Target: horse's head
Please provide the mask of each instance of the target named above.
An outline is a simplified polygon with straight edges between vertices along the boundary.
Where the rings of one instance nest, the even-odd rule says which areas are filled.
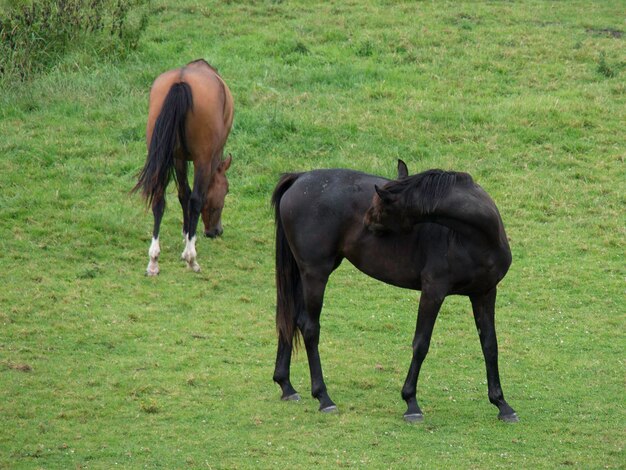
[[[411,225],[407,221],[402,197],[398,193],[387,190],[387,184],[382,188],[375,186],[376,193],[374,195],[371,206],[366,213],[364,220],[365,225],[371,232],[382,233],[392,231],[397,232],[410,230]],[[397,168],[398,176],[398,180],[408,177],[408,169],[406,163],[399,159]]]
[[[205,236],[212,238],[219,236],[223,233],[221,221],[221,216],[224,205],[225,198],[229,188],[226,172],[229,168],[232,162],[232,157],[230,154],[228,158],[220,162],[211,179],[202,211],[202,219],[205,227],[204,232]]]
[[[412,225],[406,215],[406,208],[401,195],[387,190],[386,185],[382,187],[375,186],[376,193],[374,194],[371,205],[365,214],[364,221],[365,226],[371,231],[376,233],[393,232],[405,232],[411,230]]]
[[[465,220],[458,212],[463,212],[466,205],[476,200],[477,196],[473,193],[468,196],[468,188],[476,187],[471,177],[466,173],[433,169],[411,176],[405,176],[405,168],[400,169],[400,162],[398,171],[399,180],[389,181],[382,187],[375,186],[376,192],[373,197],[372,203],[365,216],[364,221],[367,228],[375,232],[387,231],[400,232],[409,232],[415,224],[436,220],[440,221],[454,218]],[[449,208],[451,204],[456,207],[456,211]],[[455,202],[449,202],[449,198],[456,198]],[[474,226],[479,222],[474,221]]]

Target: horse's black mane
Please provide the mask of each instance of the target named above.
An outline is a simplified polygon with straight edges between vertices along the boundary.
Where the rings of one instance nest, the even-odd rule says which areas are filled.
[[[465,173],[435,169],[431,169],[424,172],[387,183],[384,187],[384,189],[395,195],[399,195],[404,205],[413,204],[417,202],[420,206],[418,210],[425,214],[432,212],[436,207],[439,201],[448,194],[451,188],[457,184],[469,184],[473,183],[473,179],[469,174]],[[416,192],[419,196],[417,200],[414,198]]]

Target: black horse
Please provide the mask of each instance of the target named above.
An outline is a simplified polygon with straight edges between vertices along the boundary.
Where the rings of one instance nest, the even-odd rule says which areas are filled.
[[[273,379],[281,387],[283,400],[296,400],[300,398],[290,381],[290,365],[293,345],[301,333],[304,340],[311,376],[312,394],[320,403],[320,411],[328,412],[338,410],[329,396],[324,382],[318,347],[323,296],[329,276],[345,258],[364,273],[385,283],[421,291],[411,364],[401,394],[408,407],[403,417],[408,421],[420,421],[424,418],[416,399],[416,386],[421,365],[427,353],[435,321],[446,295],[467,295],[470,299],[486,364],[489,401],[499,408],[499,419],[511,422],[518,421],[517,415],[504,399],[499,379],[495,322],[496,287],[511,265],[511,253],[500,215],[492,199],[465,173],[431,170],[407,177],[406,165],[399,160],[399,180],[392,180],[344,169],[317,170],[283,175],[273,192],[272,203],[275,208],[276,236],[276,262],[278,351]]]

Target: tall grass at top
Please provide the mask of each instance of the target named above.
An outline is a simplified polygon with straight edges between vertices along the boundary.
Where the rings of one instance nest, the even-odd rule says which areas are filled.
[[[124,56],[137,47],[140,36],[147,26],[149,0],[41,0],[35,1],[7,0],[0,4],[0,80],[4,81],[25,80],[52,67],[62,59],[72,48],[81,47],[87,48],[92,54],[110,57]]]

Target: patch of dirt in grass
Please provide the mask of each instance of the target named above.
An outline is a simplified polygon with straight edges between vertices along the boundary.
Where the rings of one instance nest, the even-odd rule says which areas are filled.
[[[5,365],[8,369],[14,370],[22,372],[30,372],[32,371],[32,367],[28,364],[24,363],[20,363],[6,362]]]
[[[606,35],[615,38],[622,38],[624,33],[623,31],[609,28],[587,28],[586,31],[587,33],[597,35]]]

